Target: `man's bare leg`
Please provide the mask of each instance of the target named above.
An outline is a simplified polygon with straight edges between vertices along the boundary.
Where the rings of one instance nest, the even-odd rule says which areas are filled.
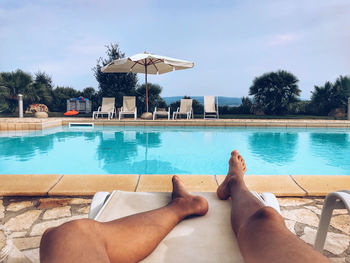
[[[203,197],[190,195],[185,189],[183,183],[178,176],[172,177],[173,187],[172,200],[167,206],[154,210],[126,217],[106,223],[101,223],[88,219],[72,221],[55,228],[47,230],[43,235],[40,246],[40,256],[41,262],[137,262],[141,260],[151,253],[165,236],[182,220],[187,217],[193,215],[201,216],[206,214],[208,210],[208,203]]]
[[[244,182],[243,178],[246,168],[244,160],[239,154],[237,150],[231,152],[231,157],[229,161],[229,170],[227,176],[222,184],[218,187],[217,192],[218,197],[224,200],[231,197],[232,202],[231,219],[231,223],[233,230],[237,237],[238,243],[245,262],[294,262],[329,262],[328,259],[297,237],[286,228],[284,221],[280,214],[272,208],[264,206],[249,190]]]

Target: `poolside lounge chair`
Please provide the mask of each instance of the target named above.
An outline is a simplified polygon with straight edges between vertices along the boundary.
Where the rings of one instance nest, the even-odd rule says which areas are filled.
[[[181,107],[178,107],[176,112],[173,112],[173,119],[174,121],[175,117],[177,118],[178,115],[186,115],[187,119],[193,118],[192,99],[181,99],[180,106]]]
[[[328,229],[332,215],[334,209],[347,209],[350,216],[350,191],[345,190],[341,190],[341,191],[329,193],[326,198],[323,206],[320,220],[315,240],[315,249],[322,252],[324,247]]]
[[[231,206],[229,200],[225,201],[219,200],[215,193],[205,193],[197,193],[207,198],[210,209],[206,216],[193,218],[189,220],[184,220],[173,229],[150,255],[141,262],[179,262],[179,257],[181,262],[243,262],[237,243],[230,224],[230,212]],[[110,196],[108,192],[97,192],[92,200],[89,217],[90,218],[103,222],[158,208],[167,204],[171,199],[171,193],[155,193],[133,192],[114,191]],[[258,196],[265,201],[265,205],[270,205],[279,211],[278,202],[274,195],[269,193],[265,193]]]
[[[170,107],[168,107],[168,111],[167,112],[165,108],[158,108],[158,110],[156,106],[153,113],[153,120],[157,119],[156,118],[156,115],[163,116],[167,116],[169,121],[170,118]]]
[[[116,112],[115,105],[115,98],[113,97],[103,97],[102,102],[102,106],[99,106],[98,110],[97,111],[93,111],[92,119],[98,118],[98,115],[108,115],[108,119],[114,118],[112,117],[115,116]]]
[[[120,120],[122,115],[134,115],[134,118],[136,121],[137,115],[136,99],[135,96],[123,96],[123,105],[119,113],[119,120]]]
[[[204,96],[204,119],[210,118],[214,118],[218,119],[219,118],[218,103],[215,103],[215,96]]]

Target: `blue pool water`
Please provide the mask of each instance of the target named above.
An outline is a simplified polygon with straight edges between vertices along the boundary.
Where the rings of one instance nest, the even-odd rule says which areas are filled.
[[[226,174],[230,152],[237,148],[246,160],[248,170],[247,174],[293,174],[350,175],[350,130],[345,129],[265,128],[241,128],[169,127],[137,127],[73,128],[64,127],[48,130],[11,135],[0,133],[0,174],[160,174]]]

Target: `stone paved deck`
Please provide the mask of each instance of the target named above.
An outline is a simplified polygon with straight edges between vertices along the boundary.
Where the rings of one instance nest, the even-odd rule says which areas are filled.
[[[53,227],[74,219],[87,218],[91,201],[91,197],[83,196],[81,197],[0,197],[0,222],[6,226],[11,232],[11,237],[14,241],[14,243],[22,252],[34,262],[39,262],[39,245],[42,234],[49,227]],[[278,198],[281,207],[282,215],[285,219],[287,227],[295,234],[309,244],[313,243],[323,202],[323,198],[309,197],[307,198],[295,197],[293,198]],[[331,223],[325,247],[324,254],[334,262],[350,262],[350,219],[345,210],[335,210]]]

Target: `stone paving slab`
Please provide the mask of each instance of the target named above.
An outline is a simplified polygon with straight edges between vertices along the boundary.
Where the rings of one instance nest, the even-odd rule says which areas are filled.
[[[83,174],[85,175],[64,175],[58,183],[49,191],[49,195],[54,195],[58,196],[63,195],[92,195],[99,191],[106,191],[110,192],[114,190],[133,191],[136,189],[136,185],[139,177],[138,175],[92,175]]]
[[[0,174],[0,196],[24,196],[22,195],[30,196],[37,196],[46,195],[49,190],[59,179],[62,175],[46,175],[28,174],[24,175],[10,174]]]
[[[350,190],[350,176],[346,176],[324,175],[292,175],[292,176],[296,183],[306,191],[308,195],[313,196],[324,196],[331,192],[342,190]]]
[[[66,196],[62,197],[0,197],[0,212],[2,208],[4,215],[0,219],[0,223],[11,229],[10,236],[17,247],[34,262],[39,262],[39,245],[42,234],[49,227],[53,227],[75,219],[87,218],[89,208],[91,201],[91,197],[73,197]],[[309,244],[313,244],[321,210],[324,200],[323,198],[307,197],[291,197],[293,198],[284,197],[278,199],[286,225],[291,232],[302,239]],[[335,210],[329,229],[325,247],[323,254],[332,260],[332,262],[350,262],[350,232],[348,231],[350,226],[350,216],[348,216],[346,210]],[[188,178],[190,184],[192,180]]]

